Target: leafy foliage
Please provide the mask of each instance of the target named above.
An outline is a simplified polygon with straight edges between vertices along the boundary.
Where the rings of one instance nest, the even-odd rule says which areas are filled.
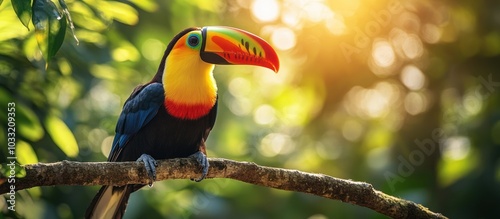
[[[296,169],[369,182],[385,192],[420,203],[451,218],[492,217],[497,215],[496,205],[500,202],[500,115],[498,109],[500,99],[498,71],[500,58],[500,25],[495,17],[498,3],[463,0],[454,3],[429,1],[304,1],[270,0],[235,1],[71,0],[62,1],[36,0],[28,8],[25,0],[0,2],[0,105],[16,102],[16,120],[19,162],[50,162],[68,159],[83,161],[103,161],[110,148],[115,124],[123,103],[136,85],[148,81],[155,73],[165,47],[174,34],[189,26],[226,25],[238,27],[256,33],[272,43],[279,51],[282,69],[277,75],[258,68],[222,66],[215,69],[219,88],[220,108],[217,122],[208,142],[208,156],[252,161],[265,165]],[[168,218],[330,218],[343,217],[380,218],[377,214],[365,209],[304,195],[271,190],[227,180],[208,180],[197,184],[187,181],[162,182],[132,195],[127,212],[127,217]],[[25,218],[79,218],[97,189],[84,187],[57,188],[32,189],[18,193],[16,215]],[[1,127],[0,142],[6,142],[6,113],[0,112]],[[70,13],[79,42],[65,38],[66,30],[71,28]],[[0,163],[4,163],[8,148],[0,147]]]
[[[35,0],[33,6],[33,23],[35,27],[35,37],[40,48],[43,54],[46,61],[50,61],[50,60],[60,48],[64,39],[65,34],[66,30],[66,20],[62,17],[57,8],[53,2],[49,0]]]
[[[32,8],[31,9],[32,2],[31,0],[27,1],[25,0],[12,0],[12,4],[13,8],[16,13],[18,17],[25,27],[29,29],[28,25],[31,20]]]

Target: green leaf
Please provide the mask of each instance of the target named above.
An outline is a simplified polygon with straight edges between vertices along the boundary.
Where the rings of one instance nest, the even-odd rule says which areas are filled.
[[[31,5],[32,1],[30,0],[11,0],[11,1],[13,8],[17,15],[19,19],[23,24],[29,31],[29,23],[31,19],[32,11]],[[0,3],[1,5],[1,1]]]
[[[34,0],[33,9],[33,23],[35,27],[35,35],[38,44],[46,61],[48,63],[57,52],[61,46],[63,42],[65,34],[66,26],[66,20],[63,15],[60,14],[56,6],[52,1],[48,0]]]
[[[0,106],[7,106],[8,103],[15,103],[15,116],[16,128],[17,134],[21,137],[34,142],[39,140],[44,136],[44,131],[39,120],[34,111],[25,105],[19,102],[13,101],[12,94],[5,89],[0,88]],[[0,114],[0,121],[6,121],[7,119],[6,114]]]
[[[100,8],[101,11],[104,15],[112,18],[119,22],[130,25],[134,25],[138,22],[139,18],[138,15],[138,11],[133,7],[127,4],[121,2],[113,1],[102,1],[99,3],[101,7]]]
[[[24,178],[26,175],[26,171],[24,167],[23,167],[17,162],[11,166],[10,162],[8,162],[8,163],[0,165],[0,175],[6,178],[7,178],[12,175],[15,175],[16,178]]]
[[[130,2],[134,4],[138,7],[145,11],[149,12],[153,12],[157,10],[158,10],[159,5],[153,0],[130,0]]]
[[[67,125],[59,118],[55,116],[48,116],[45,121],[46,128],[48,133],[51,137],[54,142],[67,156],[71,157],[75,157],[79,154],[79,149],[75,138],[73,134]]]
[[[31,164],[38,163],[38,159],[36,154],[31,145],[24,141],[20,141],[19,139],[16,144],[16,153],[17,159],[20,164]]]
[[[16,103],[16,119],[18,123],[17,129],[20,135],[21,136],[29,140],[34,142],[39,140],[43,137],[44,133],[42,126],[38,118],[33,110],[26,106],[20,103]]]
[[[3,2],[3,0],[0,0],[0,6]]]
[[[65,15],[67,22],[70,26],[70,29],[75,40],[78,46],[79,42],[79,41],[75,33],[75,28],[70,14],[67,6],[64,0],[59,0],[59,4],[61,5],[64,16]]]

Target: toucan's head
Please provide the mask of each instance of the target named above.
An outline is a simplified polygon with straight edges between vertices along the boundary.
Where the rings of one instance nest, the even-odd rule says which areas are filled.
[[[250,65],[266,67],[276,72],[279,70],[279,61],[276,53],[272,47],[265,41],[259,37],[246,31],[230,27],[214,26],[200,28],[189,28],[176,35],[168,45],[157,73],[152,82],[162,82],[165,90],[166,106],[167,110],[173,115],[182,118],[196,118],[208,112],[215,104],[217,97],[217,88],[212,73],[215,64],[226,65]]]

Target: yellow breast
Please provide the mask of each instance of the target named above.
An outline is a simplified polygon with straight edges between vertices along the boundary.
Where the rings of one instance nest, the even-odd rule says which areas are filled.
[[[217,98],[217,88],[213,73],[214,65],[204,62],[195,54],[190,54],[191,52],[172,50],[167,59],[162,81],[165,92],[165,107],[169,113],[177,117],[196,117],[203,113],[208,113],[211,108],[215,105]]]

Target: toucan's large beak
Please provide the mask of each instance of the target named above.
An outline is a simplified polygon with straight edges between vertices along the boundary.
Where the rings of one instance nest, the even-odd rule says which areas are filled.
[[[265,41],[261,38],[249,32],[235,28],[218,26],[202,27],[203,42],[200,54],[202,60],[209,63],[216,64],[235,64],[260,66],[268,68],[276,72],[279,70],[279,59],[274,49]]]

